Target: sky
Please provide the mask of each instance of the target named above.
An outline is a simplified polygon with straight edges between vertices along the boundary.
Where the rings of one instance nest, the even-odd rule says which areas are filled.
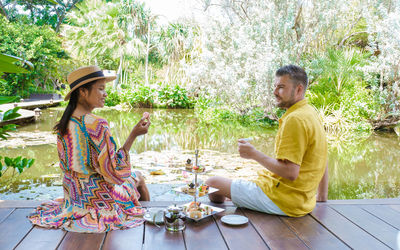
[[[186,17],[187,18],[196,17],[201,10],[201,0],[139,0],[145,4],[150,9],[153,14],[159,15],[158,21],[162,23],[167,23],[173,21],[177,19]]]

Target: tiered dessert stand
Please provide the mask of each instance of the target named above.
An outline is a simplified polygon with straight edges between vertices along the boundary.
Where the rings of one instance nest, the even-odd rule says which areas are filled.
[[[174,191],[181,193],[187,194],[193,196],[193,200],[196,205],[197,199],[198,197],[199,199],[198,180],[197,175],[205,173],[208,170],[206,169],[202,172],[190,171],[185,169],[185,171],[190,172],[194,174],[194,181],[195,191],[193,194],[187,192],[183,190],[186,186],[182,186],[174,189]],[[197,221],[213,214],[218,213],[224,211],[224,209],[216,207],[211,206],[207,206],[212,208],[213,212],[210,214],[203,214],[202,218],[190,218]],[[198,166],[198,160],[199,150],[195,149],[195,166]],[[211,187],[209,187],[209,190],[207,194],[209,194],[218,191],[219,189]],[[190,203],[183,205],[186,206],[190,204]],[[202,203],[201,206],[203,205]]]

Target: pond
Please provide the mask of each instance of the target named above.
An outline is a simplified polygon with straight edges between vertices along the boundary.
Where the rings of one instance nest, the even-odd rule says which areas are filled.
[[[125,111],[105,108],[94,112],[108,120],[116,143],[122,145],[134,124],[138,121],[144,111],[150,112],[152,124],[148,134],[137,138],[131,149],[131,161],[134,168],[142,171],[151,187],[150,191],[159,195],[172,195],[170,188],[190,181],[192,176],[180,171],[187,158],[193,159],[194,149],[200,149],[199,162],[212,170],[200,178],[204,180],[207,176],[220,175],[230,177],[252,179],[260,168],[256,162],[240,158],[237,152],[237,138],[252,138],[252,144],[261,151],[269,155],[273,155],[276,130],[259,127],[245,127],[233,122],[208,125],[198,122],[192,110],[136,109]],[[361,139],[354,135],[354,140],[341,143],[330,141],[329,152],[329,199],[386,198],[398,197],[400,193],[400,140],[395,133],[375,133],[368,137]],[[63,108],[46,109],[38,122],[21,127],[6,141],[0,141],[0,155],[14,157],[19,155],[35,159],[35,164],[20,175],[13,175],[10,170],[0,180],[0,199],[28,199],[45,200],[62,196],[61,171],[57,164],[58,160],[55,135],[50,131],[62,113]]]

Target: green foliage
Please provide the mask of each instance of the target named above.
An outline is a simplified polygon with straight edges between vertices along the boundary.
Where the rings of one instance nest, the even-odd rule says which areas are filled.
[[[0,72],[15,73],[25,73],[29,72],[25,69],[20,67],[15,67],[17,66],[12,63],[24,61],[22,60],[24,59],[4,54],[0,54]]]
[[[0,156],[0,177],[8,170],[6,169],[12,168],[18,171],[18,173],[22,173],[24,170],[32,166],[34,162],[34,159],[23,158],[20,156],[19,156],[15,158],[4,157],[4,162],[2,162],[2,156]]]
[[[235,110],[231,108],[227,107],[223,107],[218,104],[219,100],[213,101],[212,102],[210,98],[201,97],[196,100],[195,107],[195,114],[198,119],[200,123],[213,124],[225,122],[238,123],[244,126],[253,126],[272,127],[277,125],[277,121],[265,115],[265,111],[262,107],[250,109],[246,114],[240,114]]]
[[[121,94],[116,91],[114,91],[111,87],[107,87],[107,93],[108,95],[105,101],[105,105],[108,106],[115,106],[121,103],[122,97],[121,99]]]
[[[9,96],[0,96],[0,105],[13,102],[13,101],[17,99],[17,97]]]
[[[123,88],[120,92],[112,90],[111,87],[107,88],[108,97],[106,99],[106,106],[113,106],[117,105],[121,103],[126,103],[133,107],[140,108],[138,107],[142,107],[177,108],[194,108],[194,98],[188,95],[187,90],[177,85],[172,86],[168,85],[163,87],[159,86],[155,86],[151,87],[140,84],[130,88],[126,86],[122,86]]]
[[[193,104],[193,100],[190,96],[189,97],[186,89],[182,88],[178,85],[173,86],[167,85],[163,87],[158,91],[158,99],[162,107],[163,106],[164,106],[168,108],[193,108],[194,102]]]
[[[307,95],[308,99],[320,112],[328,131],[334,131],[344,133],[343,129],[352,130],[370,130],[372,126],[368,126],[368,120],[372,118],[376,114],[377,104],[367,82],[363,80],[363,76],[362,67],[367,64],[370,54],[353,48],[346,48],[341,50],[333,49],[329,49],[321,55],[313,55],[313,59],[308,66],[309,68],[310,86]]]
[[[157,90],[150,88],[152,87],[141,85],[140,85],[135,88],[131,90],[124,93],[123,96],[123,101],[129,104],[130,106],[135,107],[153,107],[154,105],[154,95],[156,91]]]
[[[19,95],[25,98],[33,91],[42,89],[53,90],[53,81],[60,79],[65,75],[59,70],[59,66],[66,55],[62,48],[61,40],[51,28],[47,26],[37,26],[8,21],[2,16],[0,16],[0,33],[3,34],[0,38],[0,53],[16,55],[30,61],[35,66],[33,70],[25,74],[5,74],[3,77],[5,81],[0,81],[0,95]],[[17,62],[16,65],[22,65]]]

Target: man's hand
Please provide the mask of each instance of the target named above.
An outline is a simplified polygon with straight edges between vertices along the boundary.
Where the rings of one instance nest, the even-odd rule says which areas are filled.
[[[239,139],[238,142],[238,149],[239,153],[242,158],[251,159],[253,159],[256,151],[255,147],[251,144],[245,140]]]

